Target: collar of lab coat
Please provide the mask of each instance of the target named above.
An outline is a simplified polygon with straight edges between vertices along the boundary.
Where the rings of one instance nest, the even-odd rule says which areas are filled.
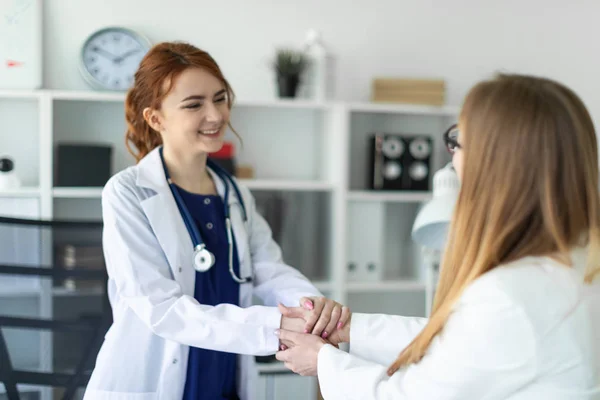
[[[141,187],[145,187],[153,190],[160,194],[164,192],[171,194],[169,186],[167,182],[159,152],[159,148],[157,147],[144,157],[138,164],[139,171],[136,184]],[[223,199],[225,194],[225,185],[228,182],[223,182],[212,168],[207,167],[207,170],[211,176],[216,187],[218,193]],[[239,200],[230,186],[228,204],[231,205],[239,203]]]
[[[185,294],[193,295],[195,282],[195,271],[192,266],[193,254],[193,243],[167,182],[159,152],[156,147],[137,164],[138,171],[136,184],[141,187],[149,189],[157,193],[142,201],[142,206],[167,257],[174,276],[181,285]],[[238,256],[241,265],[245,253],[248,235],[241,216],[241,206],[233,207],[240,202],[230,184],[228,203],[231,209],[232,230],[235,238]],[[214,171],[208,168],[216,187],[218,193],[223,199],[225,192],[225,184]]]

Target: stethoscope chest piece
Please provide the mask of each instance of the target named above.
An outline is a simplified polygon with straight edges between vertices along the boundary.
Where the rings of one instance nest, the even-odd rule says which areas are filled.
[[[194,255],[194,267],[197,271],[201,272],[205,272],[209,270],[215,263],[215,258],[213,254],[201,245],[195,248]]]
[[[164,160],[162,145],[159,149],[160,158],[163,165],[164,174],[179,209],[184,223],[190,235],[194,247],[193,258],[194,269],[199,272],[205,272],[215,265],[216,260],[215,255],[206,248],[194,220],[179,193],[177,186],[171,180]],[[233,187],[239,200],[243,215],[244,222],[248,221],[246,210],[244,204],[242,195],[233,178],[217,164],[209,159],[207,161],[207,166],[212,169],[223,182],[225,192],[223,197],[225,221],[227,233],[229,271],[233,280],[241,284],[244,283],[252,282],[252,277],[241,278],[237,276],[233,266],[233,239],[229,207],[229,183]]]

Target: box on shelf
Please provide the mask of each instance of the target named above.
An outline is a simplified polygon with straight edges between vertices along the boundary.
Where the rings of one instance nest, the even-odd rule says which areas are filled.
[[[420,79],[398,78],[374,78],[372,85],[372,94],[371,98],[373,102],[388,103],[418,104],[423,105],[442,106],[445,102],[445,81],[440,79]]]
[[[246,165],[238,165],[236,169],[236,177],[239,179],[253,179],[254,177],[254,170],[252,166]]]

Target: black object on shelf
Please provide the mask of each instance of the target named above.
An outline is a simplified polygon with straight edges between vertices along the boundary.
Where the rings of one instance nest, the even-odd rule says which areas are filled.
[[[412,135],[385,133],[375,133],[370,136],[368,146],[368,176],[367,187],[372,190],[385,190],[426,191],[430,190],[430,184],[433,143],[431,138],[423,135]]]
[[[12,160],[12,159],[5,157],[1,158],[0,159],[0,172],[9,172],[13,170],[14,168],[14,163]]]
[[[100,187],[104,186],[113,173],[111,167],[112,163],[113,149],[111,145],[78,143],[61,143],[56,146],[55,157],[55,163],[54,186],[65,187]]]
[[[277,84],[279,97],[284,98],[295,98],[297,94],[297,90],[299,86],[300,82],[300,74],[295,74],[293,75],[277,75]]]

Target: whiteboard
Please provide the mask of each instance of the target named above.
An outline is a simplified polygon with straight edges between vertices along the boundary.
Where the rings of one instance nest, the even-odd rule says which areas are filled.
[[[0,89],[40,89],[42,85],[42,0],[0,0]]]

